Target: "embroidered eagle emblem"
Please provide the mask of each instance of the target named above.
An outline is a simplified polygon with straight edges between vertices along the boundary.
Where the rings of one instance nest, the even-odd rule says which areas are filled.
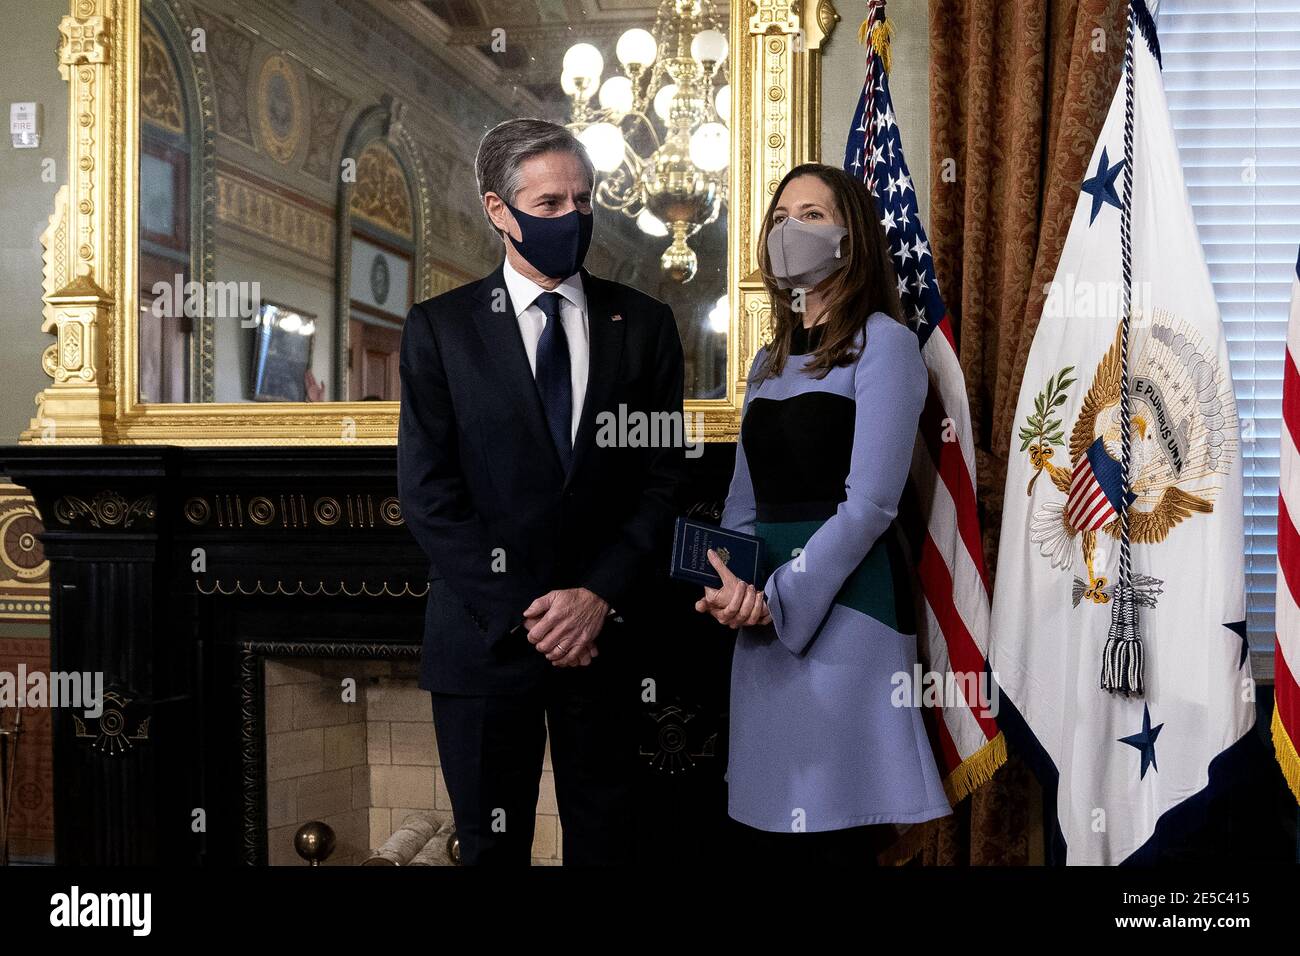
[[[1208,514],[1237,451],[1237,423],[1230,382],[1217,358],[1192,326],[1156,309],[1146,323],[1136,309],[1130,327],[1130,491],[1125,502],[1122,489],[1120,325],[1082,400],[1069,437],[1070,468],[1057,466],[1053,445],[1064,446],[1061,420],[1053,417],[1055,408],[1066,403],[1073,365],[1060,370],[1037,395],[1034,412],[1018,433],[1034,469],[1026,491],[1031,497],[1039,475],[1045,472],[1063,500],[1045,501],[1030,520],[1030,538],[1054,567],[1068,571],[1073,567],[1076,540],[1088,579],[1075,578],[1071,594],[1074,607],[1084,598],[1098,604],[1109,603],[1113,587],[1103,573],[1105,550],[1097,545],[1099,533],[1118,541],[1121,535],[1120,508],[1127,508],[1131,544],[1157,545],[1165,541],[1176,526],[1198,514]],[[1154,608],[1164,581],[1134,571],[1133,580],[1139,604]]]

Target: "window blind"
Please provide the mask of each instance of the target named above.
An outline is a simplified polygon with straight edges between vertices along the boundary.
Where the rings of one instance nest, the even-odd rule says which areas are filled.
[[[1254,650],[1271,654],[1274,634],[1282,370],[1291,291],[1300,238],[1300,0],[1162,0],[1157,11],[1165,87],[1190,199],[1223,319],[1242,428],[1248,637]]]

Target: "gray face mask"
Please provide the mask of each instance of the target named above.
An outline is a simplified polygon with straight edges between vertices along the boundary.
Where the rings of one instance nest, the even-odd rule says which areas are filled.
[[[780,289],[800,288],[810,289],[847,264],[847,257],[842,257],[839,248],[848,231],[845,227],[829,224],[813,224],[788,217],[770,230],[767,243],[771,269]]]

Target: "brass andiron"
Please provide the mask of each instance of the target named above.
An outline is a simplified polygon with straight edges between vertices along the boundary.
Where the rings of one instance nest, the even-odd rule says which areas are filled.
[[[0,729],[0,866],[7,866],[9,862],[9,822],[13,796],[13,788],[16,776],[16,761],[21,721],[21,709],[16,709],[13,727],[8,730]]]
[[[335,832],[328,824],[318,821],[309,821],[301,826],[296,832],[294,838],[295,851],[312,866],[320,866],[332,854],[336,844]]]

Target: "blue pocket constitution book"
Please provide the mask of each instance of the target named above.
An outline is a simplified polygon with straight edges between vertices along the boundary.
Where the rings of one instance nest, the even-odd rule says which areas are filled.
[[[757,584],[759,577],[759,565],[762,543],[759,538],[684,517],[677,517],[675,525],[670,577],[714,588],[720,587],[722,582],[707,558],[707,551],[711,549],[717,552],[729,569],[739,578],[751,584]]]

